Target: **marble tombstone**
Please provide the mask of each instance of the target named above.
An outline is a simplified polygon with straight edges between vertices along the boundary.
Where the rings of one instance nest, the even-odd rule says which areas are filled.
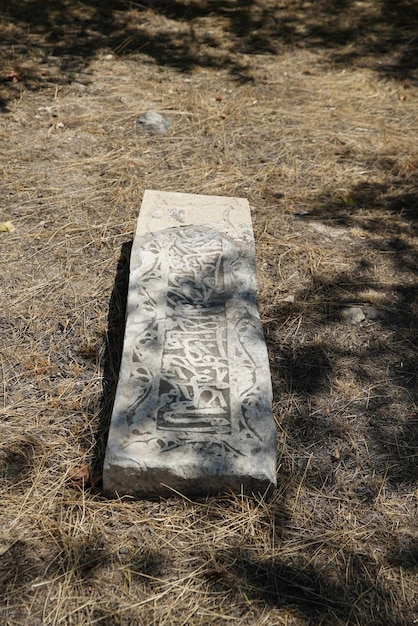
[[[128,496],[150,498],[173,495],[202,496],[230,491],[269,494],[275,486],[276,454],[276,431],[271,409],[272,393],[267,351],[260,322],[256,293],[255,250],[249,205],[246,199],[152,191],[147,190],[144,195],[131,254],[126,326],[121,368],[109,433],[103,472],[104,491],[109,497]]]

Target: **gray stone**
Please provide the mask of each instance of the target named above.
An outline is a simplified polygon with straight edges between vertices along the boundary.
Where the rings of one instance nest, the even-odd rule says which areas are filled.
[[[165,134],[171,128],[172,124],[172,120],[156,112],[150,111],[139,117],[136,121],[137,126],[142,128],[144,131],[156,134]]]
[[[358,306],[351,306],[344,309],[341,314],[341,318],[345,323],[354,325],[358,324],[362,322],[366,319],[362,308]]]
[[[173,495],[177,492],[191,496],[214,494],[229,491],[266,494],[275,486],[276,450],[276,431],[271,409],[272,393],[267,351],[262,332],[256,296],[254,239],[248,202],[244,199],[145,191],[131,256],[127,319],[121,368],[110,428],[103,473],[104,491],[109,496],[155,497]]]

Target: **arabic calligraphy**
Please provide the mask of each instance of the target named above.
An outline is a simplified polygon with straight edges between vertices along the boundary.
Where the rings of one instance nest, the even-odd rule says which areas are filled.
[[[248,439],[261,440],[257,430],[257,419],[262,388],[259,383],[260,370],[255,347],[260,338],[259,320],[252,324],[256,304],[255,293],[248,285],[248,264],[235,243],[212,229],[189,226],[180,226],[160,232],[142,242],[135,278],[135,318],[131,357],[131,387],[133,395],[126,414],[129,425],[134,426],[135,441],[149,441],[150,430],[140,429],[141,418],[151,419],[156,430],[159,449],[167,451],[182,445],[202,445],[202,437],[208,436],[207,446],[216,440],[221,446],[229,446],[228,437],[235,430]]]

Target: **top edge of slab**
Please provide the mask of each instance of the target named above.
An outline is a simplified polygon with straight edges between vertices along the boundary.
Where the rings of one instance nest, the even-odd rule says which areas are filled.
[[[253,240],[251,215],[249,203],[246,198],[173,192],[167,192],[147,189],[144,193],[136,233],[137,237],[174,227],[191,225],[198,226],[209,226],[235,239],[240,238],[249,241]]]
[[[150,195],[158,194],[160,196],[164,196],[168,197],[171,196],[179,199],[184,198],[185,201],[187,201],[191,198],[195,197],[207,199],[226,200],[224,201],[236,200],[248,202],[247,198],[239,196],[231,196],[216,194],[200,194],[185,192],[181,192],[167,191],[155,189],[144,189],[144,197]]]

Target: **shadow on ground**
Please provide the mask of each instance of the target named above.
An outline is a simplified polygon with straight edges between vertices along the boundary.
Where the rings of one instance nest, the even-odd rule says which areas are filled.
[[[241,549],[221,552],[211,561],[212,569],[209,573],[211,577],[228,584],[237,594],[244,588],[246,596],[279,608],[285,608],[294,612],[296,616],[305,620],[310,624],[319,625],[347,624],[372,623],[376,626],[403,626],[406,622],[398,614],[389,590],[378,584],[370,585],[371,580],[377,581],[378,573],[376,564],[362,555],[346,554],[346,558],[351,562],[350,578],[343,584],[331,583],[325,571],[320,575],[316,568],[306,564],[303,568],[290,566],[279,559],[256,559],[250,554]],[[218,567],[218,576],[214,573]]]
[[[103,391],[95,449],[93,457],[95,470],[100,474],[102,470],[107,440],[121,364],[125,329],[127,298],[128,291],[130,258],[132,247],[132,241],[122,244],[109,306],[108,321],[103,369]]]
[[[378,484],[387,481],[397,489],[412,488],[418,478],[418,370],[416,356],[418,345],[418,192],[418,165],[414,160],[403,162],[376,154],[373,165],[383,182],[361,181],[343,194],[333,189],[312,199],[310,211],[295,217],[295,232],[302,231],[308,243],[320,225],[318,245],[325,249],[331,247],[339,250],[341,260],[347,259],[343,270],[329,266],[327,271],[312,271],[308,285],[298,291],[293,305],[280,304],[268,310],[267,336],[277,378],[286,382],[276,390],[276,397],[288,416],[285,428],[304,468],[308,449],[314,456],[305,478],[316,488],[331,487],[339,481],[336,466],[340,461],[347,471],[352,471],[354,488],[360,498],[368,500],[378,494]],[[344,322],[344,311],[353,305],[365,313],[363,321],[351,325]],[[353,438],[364,446],[364,454],[361,464],[350,459]],[[367,166],[370,155],[353,153],[350,158]],[[337,461],[332,458],[334,448],[345,450],[346,457]],[[293,397],[293,408],[288,411],[284,397]],[[354,468],[361,466],[366,479],[361,479]],[[292,333],[288,330],[293,323],[298,332]]]
[[[272,0],[247,0],[238,3],[233,0],[157,1],[144,4],[112,0],[104,3],[88,0],[81,4],[70,0],[10,0],[3,3],[0,21],[1,53],[3,59],[1,109],[5,110],[8,101],[22,84],[26,89],[39,89],[48,84],[63,84],[73,82],[80,72],[88,72],[89,62],[99,54],[112,51],[116,54],[140,53],[160,65],[172,66],[181,71],[189,71],[196,67],[225,68],[239,81],[254,80],[241,55],[266,54],[279,55],[288,49],[304,48],[324,52],[324,62],[332,65],[369,67],[387,77],[416,84],[418,77],[417,63],[418,55],[418,8],[415,2],[404,0],[397,2],[372,0],[361,4],[348,0],[323,0],[319,2],[303,2],[299,0],[283,6]],[[52,77],[47,66],[52,63],[58,65],[58,71]]]

